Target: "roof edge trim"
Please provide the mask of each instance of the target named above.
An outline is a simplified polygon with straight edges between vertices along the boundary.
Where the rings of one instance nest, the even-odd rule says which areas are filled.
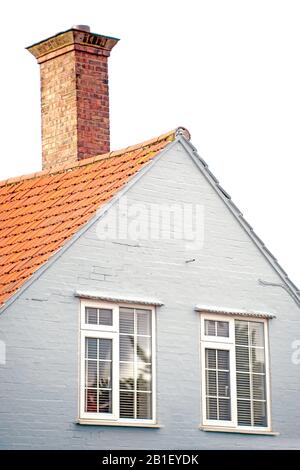
[[[222,188],[217,179],[208,168],[208,166],[204,160],[200,157],[196,149],[185,137],[181,135],[177,139],[186,150],[203,175],[223,201],[239,223],[246,232],[263,255],[267,260],[274,270],[282,280],[285,285],[280,287],[286,287],[286,290],[300,309],[300,291],[289,278],[284,270],[280,265],[275,257],[256,234],[250,224],[247,222],[242,213],[232,201],[230,195]]]

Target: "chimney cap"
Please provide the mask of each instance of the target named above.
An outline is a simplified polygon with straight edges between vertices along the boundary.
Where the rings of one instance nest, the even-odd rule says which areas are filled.
[[[38,61],[39,64],[49,59],[49,53],[55,53],[55,57],[65,52],[65,47],[73,47],[75,50],[78,46],[88,46],[93,49],[93,52],[97,55],[104,55],[108,57],[112,49],[117,43],[119,39],[89,32],[89,26],[85,25],[77,25],[65,31],[57,33],[56,35],[36,43],[26,48]],[[82,29],[86,27],[86,30]]]
[[[90,32],[91,30],[89,25],[73,25],[71,29],[74,29],[87,32]]]

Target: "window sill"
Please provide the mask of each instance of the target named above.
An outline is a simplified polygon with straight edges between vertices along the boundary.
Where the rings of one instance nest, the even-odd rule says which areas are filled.
[[[259,430],[247,430],[243,429],[229,428],[213,426],[199,426],[199,429],[206,432],[216,432],[244,434],[259,435],[273,436],[277,436],[281,433],[276,432]]]
[[[104,421],[88,419],[81,419],[79,418],[76,422],[76,424],[85,425],[106,426],[127,427],[133,427],[154,428],[162,428],[163,426],[157,423],[150,423],[126,422],[108,421]]]

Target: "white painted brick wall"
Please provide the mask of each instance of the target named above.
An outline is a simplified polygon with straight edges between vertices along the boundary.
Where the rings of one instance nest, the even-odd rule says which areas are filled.
[[[300,339],[300,311],[288,294],[281,288],[259,286],[258,278],[279,283],[279,278],[178,143],[156,163],[127,193],[128,202],[163,203],[183,202],[203,204],[205,212],[205,240],[202,250],[186,251],[184,241],[144,241],[129,244],[98,240],[95,224],[79,239],[0,316],[0,339],[6,343],[7,363],[0,366],[0,448],[172,448],[300,448],[300,366],[293,365],[291,360],[293,340]],[[96,290],[132,294],[139,297],[156,297],[165,304],[157,312],[157,337],[158,415],[162,428],[154,429],[82,426],[76,424],[78,401],[78,340],[79,300],[73,296],[74,290]],[[253,436],[202,432],[198,428],[201,418],[199,348],[199,315],[193,311],[195,304],[208,305],[275,312],[277,318],[271,321],[270,332],[272,378],[272,410],[274,430],[282,434],[278,437]],[[197,259],[194,263],[184,263],[191,258]]]

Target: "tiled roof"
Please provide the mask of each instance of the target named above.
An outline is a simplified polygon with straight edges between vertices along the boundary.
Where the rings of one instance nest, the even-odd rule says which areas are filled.
[[[64,166],[56,170],[46,171],[7,180],[0,183],[0,305],[5,303],[39,267],[43,264],[93,216],[98,208],[111,199],[128,181],[134,175],[172,141],[175,139],[176,131],[172,131],[159,137],[143,143],[123,150],[86,159],[81,161],[75,166]]]

